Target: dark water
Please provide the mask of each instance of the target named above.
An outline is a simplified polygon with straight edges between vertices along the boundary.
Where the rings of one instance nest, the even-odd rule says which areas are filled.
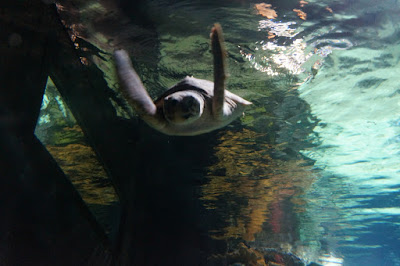
[[[138,262],[153,264],[179,261],[188,266],[195,262],[220,261],[215,257],[210,261],[210,254],[225,254],[237,250],[241,243],[261,251],[271,249],[296,255],[306,262],[317,262],[323,265],[400,265],[400,193],[400,154],[399,21],[400,3],[392,1],[310,1],[303,6],[297,1],[270,1],[278,16],[272,20],[259,14],[266,10],[248,1],[205,2],[201,1],[146,1],[146,20],[138,17],[134,8],[126,8],[125,13],[146,29],[150,23],[157,34],[157,59],[146,65],[146,54],[139,54],[134,62],[148,66],[138,71],[153,96],[188,75],[212,80],[212,57],[209,46],[209,32],[214,22],[220,22],[223,28],[229,60],[229,90],[255,103],[239,120],[219,131],[193,138],[166,137],[153,131],[139,122],[143,138],[136,139],[138,156],[132,164],[135,175],[135,229],[136,258]],[[304,11],[303,17],[292,9]]]

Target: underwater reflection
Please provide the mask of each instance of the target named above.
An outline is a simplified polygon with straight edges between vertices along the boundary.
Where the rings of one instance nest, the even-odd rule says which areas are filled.
[[[137,231],[131,234],[138,251],[138,260],[145,261],[154,254],[192,259],[187,254],[197,255],[200,248],[214,253],[214,242],[208,240],[208,232],[216,240],[227,243],[247,241],[253,247],[277,247],[307,256],[306,245],[310,243],[320,250],[331,250],[333,239],[344,239],[343,250],[359,247],[361,255],[367,247],[387,247],[386,239],[377,233],[368,238],[373,230],[366,227],[392,230],[394,236],[388,240],[395,243],[399,212],[394,199],[398,199],[398,83],[389,75],[398,73],[398,52],[395,8],[380,14],[376,13],[392,1],[352,1],[352,15],[343,11],[349,3],[310,2],[300,1],[269,4],[263,3],[239,8],[219,7],[215,1],[211,6],[193,1],[153,1],[146,11],[153,16],[155,32],[141,29],[128,23],[114,27],[104,19],[93,25],[98,33],[90,35],[104,51],[115,44],[129,47],[146,81],[152,85],[154,96],[168,84],[187,75],[210,77],[208,37],[203,30],[216,20],[227,26],[227,41],[231,71],[230,87],[243,94],[251,92],[256,106],[242,120],[243,129],[236,126],[219,132],[214,143],[213,135],[204,137],[201,142],[173,139],[145,134],[141,149],[137,149],[138,158],[132,159],[136,185],[134,225]],[[275,152],[289,146],[294,154],[302,150],[302,154],[316,161],[315,168],[337,172],[317,180],[307,163],[299,156],[280,158]],[[308,81],[298,91],[313,111],[299,105],[298,94],[288,96],[289,90],[300,80]],[[358,46],[368,38],[360,33],[364,31],[374,35],[374,50]],[[307,141],[319,148],[302,147],[304,138],[297,135],[311,133]],[[312,133],[311,111],[321,121]],[[141,19],[131,10],[124,10],[133,21]],[[71,23],[79,36],[83,24]],[[371,29],[370,24],[378,25],[382,21],[388,23],[376,29]],[[388,52],[376,49],[389,43]],[[106,73],[112,68],[100,60]],[[347,78],[352,75],[359,77],[352,84]],[[277,131],[287,125],[291,127],[282,133]],[[320,261],[333,262],[328,255]],[[238,244],[238,250],[246,250],[245,246]],[[196,223],[207,225],[200,229]],[[395,257],[398,253],[393,247],[392,251]],[[386,113],[394,114],[387,120]],[[364,237],[364,243],[355,242]],[[92,12],[89,8],[81,14]],[[370,116],[364,119],[360,113]],[[259,14],[254,15],[254,6]],[[153,259],[159,263],[164,259]],[[303,111],[309,115],[300,116]]]
[[[215,228],[212,232],[212,236],[217,239],[241,238],[245,241],[255,241],[259,234],[270,234],[267,241],[270,247],[285,243],[292,244],[299,238],[295,227],[297,219],[295,213],[301,211],[303,202],[299,197],[310,185],[313,181],[309,174],[309,167],[301,165],[305,163],[300,160],[278,160],[271,157],[272,150],[276,147],[261,140],[264,134],[247,129],[232,131],[227,131],[219,138],[220,142],[215,148],[216,162],[208,168],[207,177],[210,181],[202,186],[202,199],[207,209],[211,209],[222,215],[225,223],[224,228]]]

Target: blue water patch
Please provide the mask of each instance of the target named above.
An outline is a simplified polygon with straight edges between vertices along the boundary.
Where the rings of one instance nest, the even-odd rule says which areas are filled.
[[[399,2],[390,0],[376,1],[365,0],[345,1],[275,1],[258,7],[245,1],[224,1],[224,6],[215,1],[149,1],[148,10],[152,13],[159,40],[160,51],[156,71],[153,67],[149,72],[156,72],[157,80],[144,79],[145,83],[153,85],[149,90],[151,94],[172,85],[187,75],[212,80],[212,56],[209,46],[209,30],[214,22],[219,22],[223,27],[229,67],[228,89],[254,102],[241,119],[208,138],[213,140],[212,155],[205,164],[207,168],[186,177],[201,180],[198,191],[204,214],[210,237],[226,242],[231,248],[240,241],[257,250],[279,250],[295,254],[308,262],[314,261],[326,265],[399,265],[400,185],[400,79]],[[171,164],[179,164],[171,153]],[[190,155],[196,154],[197,150],[190,149]]]

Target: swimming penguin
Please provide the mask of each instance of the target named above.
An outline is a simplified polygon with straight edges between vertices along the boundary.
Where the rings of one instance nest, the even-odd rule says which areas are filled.
[[[215,24],[211,31],[211,39],[212,51],[214,59],[214,82],[191,77],[187,77],[169,89],[153,102],[132,66],[131,61],[126,51],[122,50],[116,50],[114,54],[117,71],[123,92],[135,110],[146,123],[155,129],[167,135],[186,136],[193,136],[209,132],[227,125],[242,114],[246,106],[252,103],[232,93],[225,89],[226,85],[227,72],[226,67],[226,53],[223,43],[222,29],[219,24]]]

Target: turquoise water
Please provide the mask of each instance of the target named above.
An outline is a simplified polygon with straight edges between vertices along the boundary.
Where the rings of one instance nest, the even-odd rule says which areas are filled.
[[[108,43],[115,43],[129,50],[136,69],[153,98],[187,75],[212,80],[212,56],[209,43],[209,32],[215,22],[222,24],[228,56],[229,74],[228,89],[254,103],[241,118],[219,131],[193,138],[168,137],[158,134],[141,123],[139,119],[132,119],[132,139],[137,157],[132,158],[132,170],[135,174],[135,207],[133,240],[139,261],[153,263],[162,261],[199,262],[202,258],[209,262],[209,255],[233,253],[242,244],[262,252],[276,251],[275,263],[280,261],[277,253],[294,254],[307,263],[314,262],[325,265],[400,265],[400,34],[400,2],[393,0],[371,1],[366,0],[342,1],[270,1],[271,6],[245,0],[227,1],[143,1],[140,9],[128,4],[123,12],[130,19],[120,31],[105,23],[91,28],[92,38],[97,45],[112,31],[123,37],[108,42],[102,49],[115,49]],[[96,59],[109,82],[112,65]],[[81,13],[88,15],[102,11],[97,5],[89,6]],[[60,98],[55,98],[60,111],[58,116],[68,118]],[[132,116],[127,109],[118,108],[118,115],[125,118]],[[38,124],[46,125],[48,118],[44,114]],[[76,132],[72,131],[65,142],[73,140]]]
[[[208,5],[190,1],[181,1],[172,5],[162,6],[163,16],[156,12],[161,6],[154,7],[157,29],[160,36],[160,65],[184,74],[211,79],[212,73],[209,68],[210,56],[207,46],[207,31],[216,20],[223,25],[229,55],[230,89],[256,103],[242,120],[242,126],[264,136],[259,138],[244,135],[230,145],[241,147],[241,152],[233,152],[230,166],[225,165],[226,169],[233,168],[238,156],[243,164],[266,163],[261,154],[254,155],[251,150],[269,152],[268,144],[290,146],[280,150],[274,146],[271,157],[286,162],[273,167],[282,173],[281,183],[266,173],[269,166],[230,169],[222,176],[211,172],[209,184],[204,187],[205,197],[214,209],[230,210],[225,201],[234,202],[244,210],[229,218],[235,220],[228,228],[232,230],[231,235],[243,238],[256,247],[278,247],[296,254],[306,259],[328,265],[400,265],[400,210],[399,206],[400,166],[400,76],[399,3],[395,1],[311,1],[303,7],[294,2],[270,2],[278,17],[272,20],[257,14],[253,2],[239,1],[224,5]],[[213,183],[218,184],[241,185],[234,192],[248,202],[240,203],[228,193],[207,190]],[[237,174],[234,181],[217,181],[241,169],[260,170],[263,174]],[[272,133],[268,124],[279,127],[272,142],[265,136]],[[294,7],[307,13],[307,20],[302,20],[293,11]],[[264,188],[275,184],[279,191],[274,193]],[[220,148],[228,158],[228,145],[222,144]],[[292,173],[297,166],[302,172],[297,177]],[[219,228],[223,236],[229,230]],[[178,56],[191,53],[191,58]],[[240,232],[240,221],[245,224]],[[252,192],[243,192],[246,186]],[[166,84],[174,82],[165,78]]]

